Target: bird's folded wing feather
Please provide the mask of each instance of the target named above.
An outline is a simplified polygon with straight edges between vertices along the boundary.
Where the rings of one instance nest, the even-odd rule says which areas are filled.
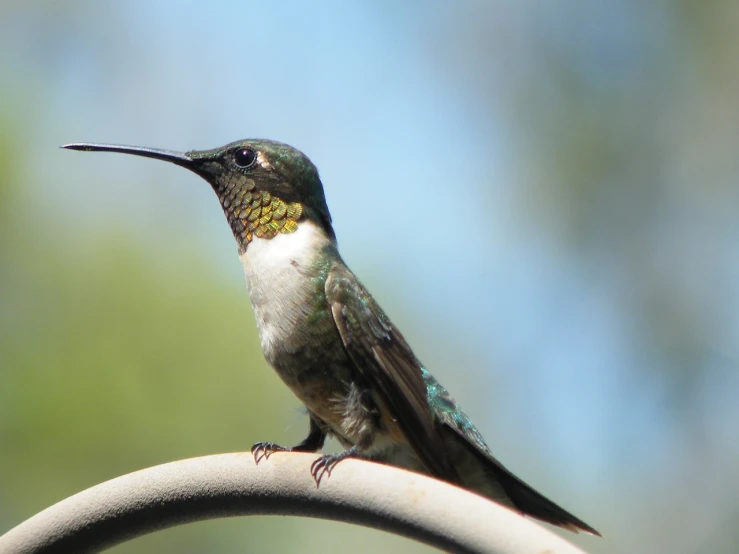
[[[452,482],[459,482],[458,475],[445,454],[442,438],[429,406],[426,386],[421,374],[420,364],[402,335],[395,328],[381,309],[350,270],[342,264],[334,264],[329,273],[326,283],[326,297],[345,348],[362,378],[373,390],[377,391],[399,425],[406,439],[432,474]]]

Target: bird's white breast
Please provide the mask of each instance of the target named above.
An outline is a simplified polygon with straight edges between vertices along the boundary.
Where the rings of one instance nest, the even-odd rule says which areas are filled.
[[[315,269],[318,257],[322,255],[326,246],[332,245],[332,241],[321,228],[307,220],[299,223],[297,231],[287,234],[281,233],[270,239],[254,238],[240,258],[244,271],[263,350],[266,358],[272,361],[275,349],[278,345],[284,348],[290,344],[289,336],[296,323],[306,316],[306,311],[314,306],[316,294]]]

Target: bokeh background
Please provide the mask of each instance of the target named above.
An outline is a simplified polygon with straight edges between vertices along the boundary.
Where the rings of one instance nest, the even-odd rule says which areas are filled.
[[[466,408],[500,459],[531,484],[603,532],[607,538],[573,537],[590,552],[735,553],[739,547],[739,186],[739,2],[667,1],[312,2],[4,1],[0,8],[0,532],[53,503],[103,480],[151,465],[211,453],[245,450],[257,440],[298,441],[308,427],[299,405],[263,361],[234,243],[211,189],[199,178],[175,166],[126,156],[63,151],[57,146],[73,141],[103,141],[183,150],[214,147],[240,138],[265,137],[289,142],[309,154],[320,168],[343,253],[425,362]],[[404,539],[347,525],[287,518],[241,518],[173,528],[118,547],[113,552],[324,552],[431,551]]]

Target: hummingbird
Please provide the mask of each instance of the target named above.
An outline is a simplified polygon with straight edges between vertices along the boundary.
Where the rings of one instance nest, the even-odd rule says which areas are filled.
[[[596,530],[534,490],[503,466],[495,457],[463,409],[417,358],[407,341],[340,256],[318,169],[304,153],[286,144],[270,140],[253,139],[234,142],[215,149],[181,152],[141,147],[77,142],[62,147],[73,150],[118,152],[162,160],[184,167],[206,180],[215,192],[235,238],[265,359],[306,408],[309,418],[309,434],[300,444],[287,448],[271,442],[256,443],[251,450],[257,462],[275,452],[319,452],[328,437],[336,438],[345,450],[320,456],[310,468],[317,485],[342,459],[362,458],[423,473],[467,489],[524,514],[572,531],[600,535]]]

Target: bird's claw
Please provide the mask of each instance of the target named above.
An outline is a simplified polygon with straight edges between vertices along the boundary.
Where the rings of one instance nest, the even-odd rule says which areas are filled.
[[[311,474],[316,483],[317,488],[318,487],[324,475],[330,476],[332,469],[341,459],[341,458],[335,455],[324,455],[314,461],[311,465]]]
[[[312,462],[311,467],[311,474],[315,481],[317,488],[320,484],[320,483],[324,476],[330,476],[333,469],[341,460],[355,456],[358,451],[356,447],[354,447],[337,454],[330,454],[324,455]]]
[[[289,452],[291,449],[276,444],[271,442],[258,442],[251,447],[251,452],[254,457],[255,463],[258,464],[262,459],[267,460],[272,453],[277,452]]]

